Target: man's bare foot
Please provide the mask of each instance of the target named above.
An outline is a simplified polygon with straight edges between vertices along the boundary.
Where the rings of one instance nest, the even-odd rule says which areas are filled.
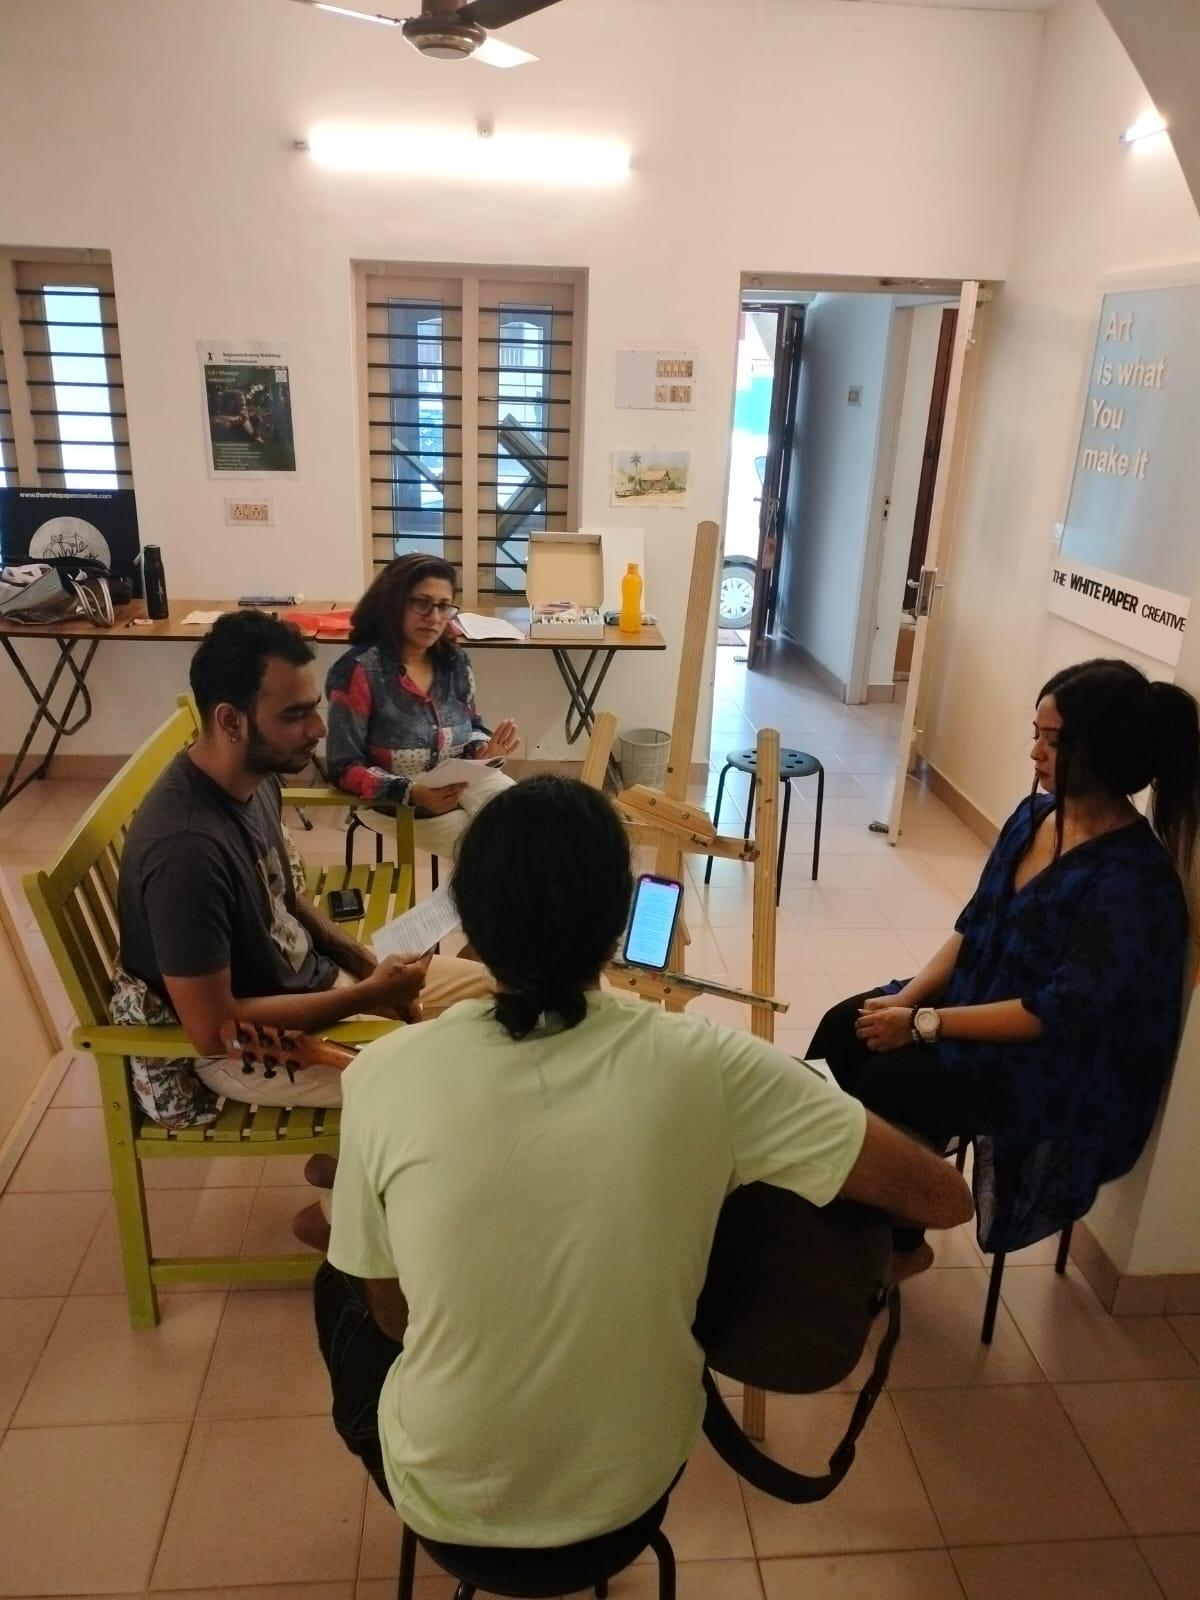
[[[318,1202],[301,1209],[293,1218],[291,1226],[294,1235],[301,1243],[323,1254],[327,1252],[331,1234],[331,1229]]]
[[[932,1267],[934,1260],[934,1252],[928,1242],[924,1242],[912,1251],[893,1251],[891,1260],[890,1279],[892,1283],[898,1283],[917,1275]]]
[[[332,1189],[337,1167],[336,1157],[324,1154],[317,1154],[309,1157],[304,1170],[305,1180],[312,1186],[324,1189]]]

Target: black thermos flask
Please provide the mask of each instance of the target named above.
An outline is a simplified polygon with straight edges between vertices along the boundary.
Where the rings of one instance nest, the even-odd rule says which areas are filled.
[[[168,618],[169,609],[163,562],[160,548],[156,545],[147,545],[142,554],[142,573],[147,616],[155,621]]]

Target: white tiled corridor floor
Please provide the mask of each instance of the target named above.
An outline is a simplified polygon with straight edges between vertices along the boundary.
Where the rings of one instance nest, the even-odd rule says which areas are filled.
[[[174,1594],[178,1600],[381,1600],[394,1594],[396,1523],[334,1436],[305,1293],[296,1289],[167,1293],[160,1329],[133,1334],[126,1323],[94,1073],[87,1057],[73,1064],[0,1203],[0,1596]],[[1200,1316],[1109,1318],[1075,1270],[1056,1280],[1049,1245],[1010,1258],[994,1346],[977,1342],[987,1273],[968,1227],[940,1240],[937,1268],[905,1288],[905,1330],[890,1384],[860,1443],[858,1459],[843,1488],[821,1506],[787,1508],[745,1488],[701,1446],[674,1496],[667,1527],[680,1562],[680,1600],[1151,1600],[1200,1598]],[[820,883],[809,880],[814,785],[796,785],[778,929],[778,989],[792,1004],[777,1037],[799,1051],[827,1004],[855,990],[913,970],[945,935],[983,859],[981,846],[932,796],[916,790],[900,849],[866,831],[891,792],[897,708],[844,708],[799,673],[752,679],[721,649],[710,792],[724,751],[749,745],[759,724],[820,757],[829,772]],[[304,1191],[293,1162],[246,1158],[151,1175],[150,1212],[159,1247],[172,1253],[285,1248],[289,1219]],[[747,869],[720,861],[705,892],[700,864],[689,869],[693,969],[748,978]],[[0,815],[0,865],[12,886],[50,851],[92,794],[92,786],[50,781]],[[768,1402],[768,1446],[786,1460],[818,1470],[842,1430],[852,1400],[842,1392]],[[614,1600],[650,1600],[654,1568],[643,1563],[613,1582]],[[19,905],[52,1006],[65,1023],[68,1009]],[[443,1600],[454,1585],[420,1567],[418,1600]],[[731,780],[726,826],[740,822],[745,784]],[[743,1014],[712,1001],[707,1007],[740,1026]],[[339,836],[306,841],[339,851]]]

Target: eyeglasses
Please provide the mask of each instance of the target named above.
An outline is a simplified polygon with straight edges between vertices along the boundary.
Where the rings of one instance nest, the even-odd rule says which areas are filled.
[[[441,620],[448,621],[459,615],[460,608],[456,603],[445,601],[436,601],[426,596],[410,596],[407,601],[408,607],[420,617],[430,617],[435,611]]]

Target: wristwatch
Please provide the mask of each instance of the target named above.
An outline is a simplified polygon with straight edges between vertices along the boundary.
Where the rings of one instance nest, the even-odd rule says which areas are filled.
[[[912,1013],[912,1037],[915,1043],[929,1045],[936,1043],[940,1035],[941,1019],[937,1010],[930,1007],[914,1007]]]

